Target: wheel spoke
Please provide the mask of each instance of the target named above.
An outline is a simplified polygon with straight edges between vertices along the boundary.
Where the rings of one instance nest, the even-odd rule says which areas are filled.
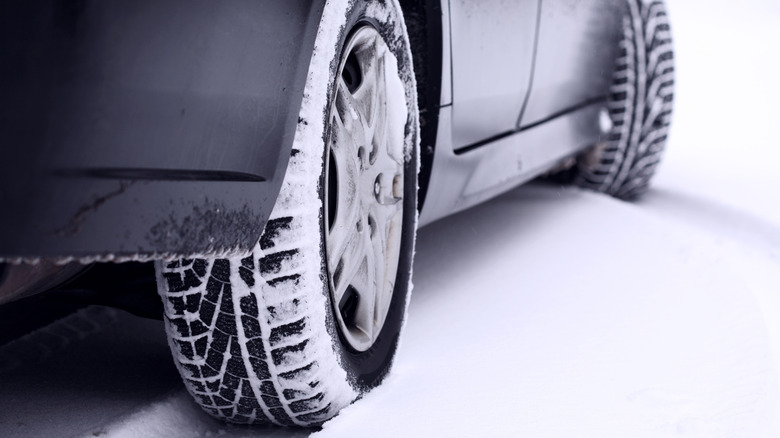
[[[367,249],[361,268],[351,280],[351,284],[359,294],[360,298],[355,320],[355,328],[359,329],[366,337],[372,338],[374,330],[376,324],[375,319],[376,311],[375,307],[377,286],[376,266],[383,263],[377,263],[377,257],[371,241],[370,232],[363,233],[364,248]],[[381,261],[384,257],[384,254],[379,254]]]
[[[351,133],[352,138],[358,147],[365,145],[368,137],[367,124],[361,104],[351,92],[342,78],[339,78],[336,99],[336,108],[342,123],[347,131]]]
[[[338,183],[335,195],[338,201],[338,208],[335,213],[335,218],[330,218],[334,221],[330,232],[336,234],[333,241],[342,241],[337,234],[352,226],[356,226],[359,219],[360,208],[356,182],[359,178],[359,169],[360,165],[350,133],[345,128],[338,117],[334,117],[333,127],[332,128],[330,153],[336,165],[336,169],[329,169],[330,172],[335,172]]]
[[[358,272],[366,256],[366,247],[365,240],[362,232],[353,232],[348,234],[341,247],[333,248],[329,253],[329,265],[333,267],[333,283],[336,302],[339,302],[344,293]]]
[[[348,169],[348,172],[357,172],[360,167],[358,157],[356,152],[359,147],[359,144],[354,137],[353,133],[346,126],[341,118],[337,116],[334,119],[331,136],[331,151],[334,155],[334,159],[339,167],[339,172]],[[350,174],[350,177],[357,177],[357,174]]]
[[[365,64],[364,80],[360,89],[356,91],[355,97],[360,103],[365,115],[366,125],[367,143],[371,145],[370,156],[370,162],[373,163],[377,154],[384,145],[386,114],[387,114],[385,66],[385,49],[376,38],[371,45],[362,53],[362,57],[368,58]]]
[[[362,84],[355,92],[355,98],[359,102],[361,109],[367,116],[367,126],[372,127],[376,124],[377,90],[384,85],[384,79],[378,75],[379,65],[383,60],[377,56],[379,52],[376,39],[375,39],[360,50],[355,53],[362,66],[363,78]]]

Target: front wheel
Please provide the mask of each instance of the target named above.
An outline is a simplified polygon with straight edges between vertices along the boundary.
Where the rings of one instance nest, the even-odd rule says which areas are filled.
[[[659,164],[666,145],[672,115],[674,92],[674,57],[669,18],[663,0],[626,0],[626,12],[623,18],[619,55],[613,75],[608,104],[609,112],[602,117],[602,125],[608,132],[606,140],[579,157],[575,166],[553,178],[572,181],[579,186],[608,194],[623,199],[634,199],[645,193]]]
[[[389,370],[396,349],[409,295],[415,229],[419,123],[409,43],[398,2],[363,2],[329,1],[323,14],[305,90],[293,151],[277,203],[252,254],[231,258],[207,258],[157,263],[158,285],[165,304],[166,326],[174,358],[188,389],[200,405],[212,415],[232,422],[314,426],[332,417],[366,391],[379,384]]]

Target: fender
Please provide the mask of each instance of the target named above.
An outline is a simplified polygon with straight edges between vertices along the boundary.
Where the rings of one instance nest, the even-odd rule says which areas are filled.
[[[56,259],[111,260],[218,255],[249,251],[258,239],[278,195],[294,139],[303,91],[314,42],[325,0],[222,0],[95,0],[41,1],[11,0],[0,3],[0,138],[3,144],[0,165],[0,259],[52,258]]]

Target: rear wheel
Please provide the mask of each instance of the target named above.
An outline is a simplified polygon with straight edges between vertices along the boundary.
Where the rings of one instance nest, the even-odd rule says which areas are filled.
[[[602,125],[608,132],[607,141],[598,145],[580,157],[575,167],[567,172],[576,185],[610,194],[621,199],[633,199],[646,192],[651,178],[659,165],[667,140],[672,113],[674,84],[674,59],[669,19],[664,2],[656,0],[627,0],[627,7],[623,22],[623,35],[620,45],[620,56],[617,61],[610,93],[609,114],[603,116]]]
[[[277,203],[253,254],[230,258],[207,258],[157,263],[158,284],[165,303],[167,329],[173,354],[188,390],[208,413],[233,422],[290,425],[316,425],[333,416],[363,393],[380,383],[388,371],[396,349],[409,294],[415,226],[418,149],[418,115],[409,44],[398,3],[328,1],[320,26],[290,162]],[[332,68],[329,81],[318,72]],[[340,35],[331,29],[344,29]]]

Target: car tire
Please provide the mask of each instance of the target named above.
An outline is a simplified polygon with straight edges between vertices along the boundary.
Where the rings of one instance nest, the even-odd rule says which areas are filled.
[[[165,306],[166,329],[174,359],[189,392],[206,411],[217,418],[239,423],[311,426],[323,423],[368,390],[378,385],[388,372],[395,353],[409,297],[416,222],[419,127],[416,91],[408,37],[398,1],[372,2],[328,0],[318,30],[290,161],[273,212],[251,254],[222,258],[201,258],[156,263],[158,287]]]
[[[569,177],[577,185],[624,199],[634,199],[645,193],[662,157],[667,140],[672,114],[674,94],[674,58],[668,13],[663,1],[627,0],[626,14],[623,20],[623,34],[620,43],[620,55],[616,64],[608,102],[608,116],[604,113],[601,121],[602,127],[607,133],[607,141],[599,144],[578,158],[576,165],[569,173]]]

